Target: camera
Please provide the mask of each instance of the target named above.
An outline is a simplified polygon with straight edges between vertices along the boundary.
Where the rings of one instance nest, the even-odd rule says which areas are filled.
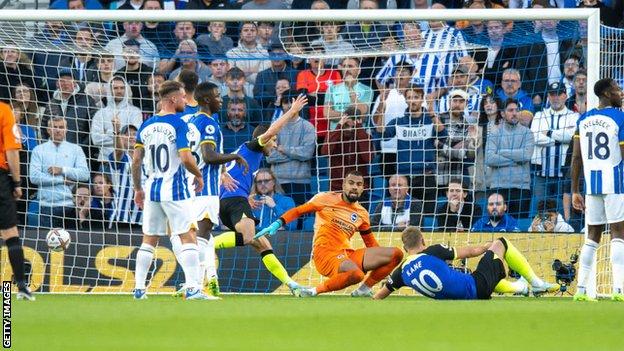
[[[574,281],[576,274],[576,269],[574,265],[578,262],[578,254],[574,252],[570,257],[569,263],[565,263],[558,259],[553,260],[552,264],[552,268],[555,273],[556,282],[560,284],[560,292],[562,293],[566,292],[569,285]]]

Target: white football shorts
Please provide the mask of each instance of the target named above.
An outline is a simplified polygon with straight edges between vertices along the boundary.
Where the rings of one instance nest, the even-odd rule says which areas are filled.
[[[607,194],[589,195],[589,194],[585,196],[585,209],[586,221],[588,225],[598,225],[610,223],[616,223],[624,221],[624,194]]]
[[[196,219],[193,213],[193,208],[194,198],[184,200],[156,202],[152,201],[145,201],[143,215],[143,232],[148,235],[161,236],[174,235],[178,235],[186,233],[191,229],[197,229]]]
[[[207,218],[211,221],[214,226],[219,224],[219,196],[198,196],[194,198],[193,209],[197,215],[195,218],[198,222],[203,220]]]

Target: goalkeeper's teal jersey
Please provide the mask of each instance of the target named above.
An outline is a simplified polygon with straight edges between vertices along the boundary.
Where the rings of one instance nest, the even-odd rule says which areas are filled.
[[[386,286],[391,292],[403,286],[409,286],[424,296],[436,299],[453,299],[460,300],[477,299],[477,291],[475,281],[471,275],[460,272],[449,266],[445,261],[455,259],[455,250],[441,245],[432,245],[426,249],[420,254],[408,257],[401,267],[396,269],[387,283]]]

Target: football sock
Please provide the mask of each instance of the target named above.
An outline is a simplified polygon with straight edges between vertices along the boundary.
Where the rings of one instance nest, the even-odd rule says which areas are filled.
[[[197,279],[199,267],[199,257],[198,248],[197,244],[193,243],[186,243],[181,246],[180,258],[179,256],[178,260],[183,270],[185,277],[185,286],[188,288],[199,288],[199,283]]]
[[[140,247],[137,253],[136,261],[135,274],[135,289],[146,289],[146,281],[148,270],[151,265],[154,254],[154,247],[148,244],[143,243]]]
[[[512,281],[506,279],[502,279],[496,286],[494,291],[497,293],[507,293],[511,294],[520,293],[524,291],[526,287],[526,283],[520,280]]]
[[[182,244],[181,240],[179,236],[180,235],[173,235],[169,237],[171,242],[172,250],[173,252],[177,259],[179,257]]]
[[[23,249],[19,237],[12,237],[4,241],[7,246],[9,259],[13,272],[14,277],[16,282],[21,289],[21,285],[25,284],[24,265],[24,258]]]
[[[615,238],[611,240],[611,247],[610,256],[612,267],[613,290],[613,294],[624,294],[624,240],[620,238]]]
[[[389,275],[396,266],[400,263],[403,258],[403,252],[398,248],[394,248],[393,253],[390,262],[386,264],[371,271],[370,275],[365,279],[364,284],[370,288],[383,279]]]
[[[216,267],[215,241],[215,238],[210,234],[210,238],[207,242],[207,245],[205,253],[204,266],[206,271],[206,275],[209,279],[217,276]]]
[[[288,273],[279,260],[275,255],[272,250],[266,250],[261,253],[262,261],[266,268],[270,272],[279,280],[284,284],[288,283],[292,280]]]
[[[599,244],[589,239],[585,239],[585,243],[581,249],[579,260],[579,268],[578,277],[577,294],[587,294],[587,289],[588,281],[593,278],[595,281],[595,276],[591,278],[591,273],[592,269],[595,264],[595,260],[596,252],[598,248]]]
[[[243,234],[231,231],[230,232],[226,232],[214,238],[214,245],[215,249],[219,249],[232,248],[238,246],[244,246],[244,240],[242,235]]]
[[[365,273],[358,269],[339,273],[326,280],[321,284],[316,287],[317,294],[320,294],[328,292],[341,290],[347,287],[358,283],[362,281],[365,277]]]
[[[505,260],[511,269],[515,271],[523,277],[533,286],[542,286],[544,283],[535,273],[529,264],[527,260],[513,244],[509,241],[503,238],[500,239],[504,242],[506,247],[506,251],[504,257]]]
[[[197,239],[198,250],[199,268],[197,271],[197,281],[202,287],[204,282],[206,269],[205,270],[205,265],[208,248],[209,245],[207,240],[203,238],[199,237]]]

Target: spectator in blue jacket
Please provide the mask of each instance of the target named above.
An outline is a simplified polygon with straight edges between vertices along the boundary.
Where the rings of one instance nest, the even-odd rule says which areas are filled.
[[[278,219],[287,211],[295,207],[295,204],[292,198],[285,196],[273,172],[267,168],[261,168],[256,174],[251,194],[249,200],[255,218],[259,219],[258,230],[263,229]],[[295,230],[297,226],[297,220],[285,225],[284,229],[289,230]]]
[[[488,197],[487,206],[487,217],[483,217],[474,224],[471,230],[474,232],[519,232],[520,230],[517,224],[517,219],[506,213],[507,207],[503,195],[497,193],[493,193]]]
[[[436,116],[431,116],[423,111],[424,93],[423,88],[417,85],[411,85],[405,93],[408,108],[404,116],[393,120],[384,127],[381,136],[385,140],[397,137],[397,169],[399,174],[407,175],[410,179],[411,195],[416,200],[423,201],[424,214],[433,214],[435,210],[437,191],[436,171],[437,167],[436,160],[438,145],[445,144],[438,139],[446,138],[447,134],[439,120]]]

